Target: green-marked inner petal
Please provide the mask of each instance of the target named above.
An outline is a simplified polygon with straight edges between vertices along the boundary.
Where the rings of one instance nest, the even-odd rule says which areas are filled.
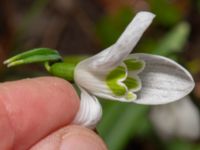
[[[106,82],[108,86],[111,90],[116,96],[122,96],[126,94],[127,90],[126,86],[121,82],[119,81],[123,81],[121,80],[125,79],[126,75],[126,68],[122,66],[118,66],[117,68],[110,72],[106,78]]]
[[[128,92],[127,96],[126,94],[126,99],[129,100],[135,100],[137,97],[137,95],[131,92]]]
[[[139,71],[143,69],[145,65],[145,62],[141,60],[137,59],[128,59],[123,62],[126,64],[128,71]]]
[[[132,77],[127,77],[125,81],[124,82],[128,89],[128,90],[139,89],[140,85],[140,81],[137,80],[139,79]]]

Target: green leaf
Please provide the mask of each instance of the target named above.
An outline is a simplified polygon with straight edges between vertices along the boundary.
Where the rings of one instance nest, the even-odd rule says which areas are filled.
[[[177,139],[174,140],[167,143],[166,142],[166,146],[167,150],[198,150],[199,148],[200,147],[188,141],[181,140]]]
[[[122,114],[126,108],[126,107],[127,106],[122,103],[109,101],[107,100],[106,100],[102,102],[103,110],[103,116],[101,121],[97,128],[101,136],[105,139],[110,132],[112,128],[115,123],[119,118],[120,114]]]
[[[151,11],[156,14],[156,21],[158,21],[160,25],[161,24],[165,26],[172,26],[177,23],[181,20],[183,16],[181,12],[177,7],[172,1],[166,0],[148,0],[150,4],[151,8]]]
[[[104,47],[107,47],[113,44],[119,37],[123,31],[124,29],[127,25],[132,19],[134,15],[132,8],[126,7],[117,12],[116,14],[108,16],[108,15],[101,18],[101,20],[97,23],[96,27],[96,31],[97,35],[100,39]]]
[[[198,74],[196,73],[200,72],[200,66],[199,68],[200,60],[200,59],[196,58],[198,59],[194,59],[188,62],[186,62],[186,65],[189,70],[192,74]]]
[[[188,23],[184,22],[182,23],[181,23],[176,26],[160,41],[157,47],[152,53],[166,56],[170,55],[174,53],[181,52],[188,38],[190,31],[190,27]]]
[[[62,58],[57,51],[52,49],[46,48],[38,48],[34,49],[18,54],[17,55],[10,58],[3,62],[8,66],[6,67],[8,67],[20,65],[25,64],[40,62],[52,61],[61,60]]]
[[[129,142],[130,138],[137,134],[138,130],[143,122],[145,122],[147,116],[148,108],[147,106],[130,104],[126,103],[115,102],[115,104],[111,105],[104,111],[104,115],[102,120],[97,128],[100,134],[103,138],[108,146],[109,149],[114,150],[123,150],[126,144]]]

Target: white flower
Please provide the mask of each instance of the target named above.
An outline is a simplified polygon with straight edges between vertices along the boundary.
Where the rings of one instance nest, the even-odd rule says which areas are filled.
[[[174,61],[164,57],[154,55],[138,53],[136,54],[129,54],[136,45],[146,29],[151,23],[155,15],[148,12],[139,12],[128,26],[116,42],[116,43],[106,49],[98,54],[79,63],[76,67],[74,73],[74,77],[76,84],[81,88],[81,102],[80,109],[74,121],[74,123],[83,125],[92,128],[96,126],[101,117],[102,113],[101,107],[96,97],[100,97],[108,99],[126,102],[132,102],[140,104],[151,104],[149,105],[163,104],[178,100],[190,93],[194,86],[194,82],[192,77],[188,71]]]
[[[181,100],[176,102],[165,105],[152,107],[151,111],[150,112],[150,119],[152,122],[159,136],[164,139],[168,139],[176,137],[183,139],[195,140],[199,138],[200,136],[200,118],[199,113],[197,108],[191,101],[190,97],[188,96],[186,97],[185,97]]]

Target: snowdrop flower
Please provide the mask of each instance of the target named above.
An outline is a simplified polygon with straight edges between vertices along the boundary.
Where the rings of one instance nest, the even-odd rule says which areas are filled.
[[[20,54],[9,59],[4,62],[8,66],[13,66],[23,64],[36,62],[53,61],[55,65],[45,65],[46,69],[53,74],[70,80],[74,80],[80,89],[81,91],[81,96],[80,108],[73,122],[76,124],[82,125],[90,128],[94,128],[100,119],[102,114],[102,109],[97,97],[124,102],[132,102],[140,104],[151,104],[149,105],[163,104],[178,100],[190,93],[194,86],[194,82],[192,77],[188,71],[174,61],[164,57],[160,56],[139,53],[134,54],[130,54],[133,48],[134,48],[145,31],[151,23],[155,15],[149,12],[139,12],[130,23],[116,42],[105,50],[91,57],[80,62],[74,67],[64,63],[59,64],[54,62],[61,59],[61,56],[55,51],[45,48],[35,49],[31,51]],[[66,66],[60,71],[62,65]]]
[[[154,18],[154,14],[147,12],[139,12],[128,26],[116,42],[116,43],[106,49],[98,54],[79,63],[75,68],[74,77],[76,83],[80,88],[82,93],[81,96],[81,108],[74,121],[74,123],[81,124],[88,127],[95,127],[95,126],[101,117],[102,111],[96,96],[102,98],[125,102],[132,102],[140,104],[148,104],[152,105],[159,104],[163,104],[178,100],[191,92],[194,86],[194,82],[192,77],[188,71],[174,61],[164,57],[154,55],[137,53],[135,54],[130,54],[130,53]]]
[[[199,138],[200,136],[200,118],[199,113],[197,108],[191,101],[190,97],[188,96],[186,97],[185,97],[181,100],[176,102],[165,105],[161,105],[155,106],[151,109],[150,114],[150,119],[154,126],[159,136],[164,139],[170,139],[174,137],[184,139],[195,140]]]

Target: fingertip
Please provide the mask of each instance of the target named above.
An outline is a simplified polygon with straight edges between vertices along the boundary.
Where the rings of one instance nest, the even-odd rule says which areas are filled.
[[[26,149],[39,140],[55,130],[70,123],[73,119],[77,112],[79,107],[79,99],[76,93],[71,84],[64,80],[59,78],[53,77],[42,77],[38,78],[30,79],[25,79],[17,81],[7,82],[0,84],[0,100],[3,105],[5,109],[5,117],[7,117],[11,126],[15,136],[13,144],[16,150],[18,149],[22,150]],[[10,133],[2,128],[0,128],[0,132]],[[11,135],[7,134],[8,138]],[[1,141],[0,143],[0,150],[1,148]]]
[[[105,150],[107,149],[106,146],[101,138],[93,131],[89,129],[84,127],[78,126],[73,125],[73,126],[68,127],[68,131],[62,136],[62,140],[60,146],[60,150],[72,149],[75,150]]]
[[[46,88],[49,90],[47,92],[49,96],[50,94],[50,98],[53,98],[53,94],[55,94],[55,100],[62,99],[63,99],[65,104],[67,104],[67,106],[66,106],[68,110],[71,109],[70,112],[72,112],[72,119],[73,119],[77,112],[79,108],[79,101],[80,103],[79,97],[76,92],[76,91],[72,85],[72,84],[65,80],[61,78],[57,77],[40,77],[38,78],[32,79],[30,80],[35,80],[37,83],[41,85],[41,89],[43,85],[44,86],[43,89]],[[41,94],[44,94],[42,95],[47,96],[45,92],[45,95],[41,90]],[[71,119],[70,121],[72,121]]]
[[[31,150],[53,150],[57,149],[62,150],[70,149],[77,150],[107,150],[107,148],[103,141],[96,133],[91,130],[80,126],[74,125],[70,125],[70,126],[63,128],[55,132],[39,142],[39,143],[32,147]]]

